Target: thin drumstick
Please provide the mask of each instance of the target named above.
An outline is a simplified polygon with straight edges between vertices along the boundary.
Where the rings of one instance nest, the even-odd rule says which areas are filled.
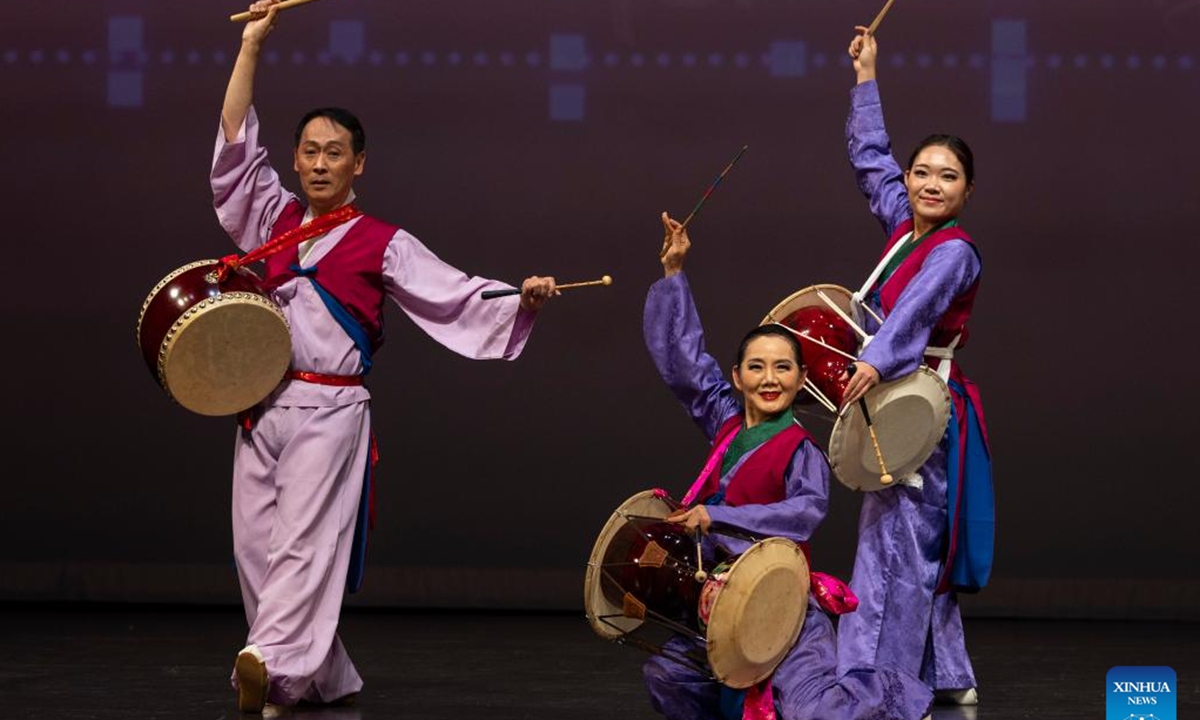
[[[690,223],[699,212],[705,203],[719,185],[720,185],[724,178],[739,160],[748,148],[748,145],[744,145],[733,159],[716,178],[697,203],[689,215],[682,224],[681,230],[686,229]]]
[[[867,427],[877,461],[880,467],[880,480],[882,485],[890,485],[893,481],[893,477],[888,471],[885,464],[880,447],[868,409],[865,397],[859,397],[858,401]],[[849,377],[853,376],[858,368],[852,364],[846,368],[846,372]]]
[[[695,580],[700,583],[704,583],[707,579],[708,575],[703,568],[701,534],[701,530],[698,525],[695,529],[695,540],[697,559],[697,569],[694,575]]]
[[[277,10],[283,10],[316,1],[314,0],[285,0],[272,7]],[[246,11],[229,16],[231,22],[245,22],[254,19],[254,12]]]
[[[860,327],[838,306],[821,290],[816,290],[818,297],[846,322],[849,326],[863,338],[867,338],[867,333]]]
[[[874,35],[879,26],[889,11],[895,1],[896,0],[888,0],[881,10],[870,25],[866,33],[868,35]]]
[[[607,286],[611,285],[613,281],[612,277],[608,275],[604,275],[601,279],[593,281],[570,283],[556,286],[557,290],[571,289],[575,288],[595,286]],[[481,292],[481,299],[491,299],[495,298],[521,294],[522,290],[519,288],[510,288],[501,290],[487,290]]]

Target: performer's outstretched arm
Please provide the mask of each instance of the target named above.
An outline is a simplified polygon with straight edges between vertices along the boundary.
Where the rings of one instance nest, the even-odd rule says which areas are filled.
[[[256,15],[255,19],[248,22],[243,31],[242,44],[227,87],[222,113],[222,127],[227,141],[232,142],[236,140],[240,129],[248,113],[253,97],[254,79],[262,43],[274,27],[277,11],[274,7],[280,0],[259,0],[251,5],[249,10]]]
[[[879,86],[875,79],[875,60],[877,53],[876,39],[865,33],[866,28],[859,26],[858,31],[863,32],[850,43],[850,57],[854,59],[854,68],[858,82],[850,92],[850,115],[846,119],[846,148],[858,187],[870,203],[871,211],[883,226],[884,231],[889,235],[913,213],[908,203],[908,191],[904,186],[904,171],[892,155],[892,145],[883,122],[883,109],[879,97]]]

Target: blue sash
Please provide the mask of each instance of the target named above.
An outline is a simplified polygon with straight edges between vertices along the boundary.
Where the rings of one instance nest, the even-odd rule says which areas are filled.
[[[954,589],[961,592],[977,592],[987,584],[993,564],[995,513],[990,453],[981,430],[974,405],[962,386],[953,380],[949,384],[952,390],[966,400],[966,438],[960,438],[958,413],[952,402],[952,414],[948,430],[948,536],[958,526],[955,554],[951,562],[949,580]],[[960,463],[961,453],[965,453],[965,462]],[[961,463],[963,477],[959,478]]]

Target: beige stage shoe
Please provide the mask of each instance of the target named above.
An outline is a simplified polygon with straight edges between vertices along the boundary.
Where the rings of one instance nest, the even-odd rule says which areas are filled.
[[[239,652],[235,664],[235,672],[238,682],[238,707],[241,712],[248,713],[262,713],[265,705],[269,687],[269,680],[265,662],[261,653],[255,645],[249,645]]]
[[[967,688],[960,690],[939,690],[935,692],[935,703],[944,704],[963,706],[976,706],[979,702],[977,692],[975,688]]]

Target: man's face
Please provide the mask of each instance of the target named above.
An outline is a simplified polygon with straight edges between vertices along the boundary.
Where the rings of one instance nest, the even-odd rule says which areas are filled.
[[[294,169],[298,173],[303,191],[315,213],[322,214],[329,212],[344,204],[350,192],[353,178],[362,173],[365,161],[365,153],[354,154],[351,133],[346,128],[326,117],[316,117],[303,128],[299,144],[294,152]]]

